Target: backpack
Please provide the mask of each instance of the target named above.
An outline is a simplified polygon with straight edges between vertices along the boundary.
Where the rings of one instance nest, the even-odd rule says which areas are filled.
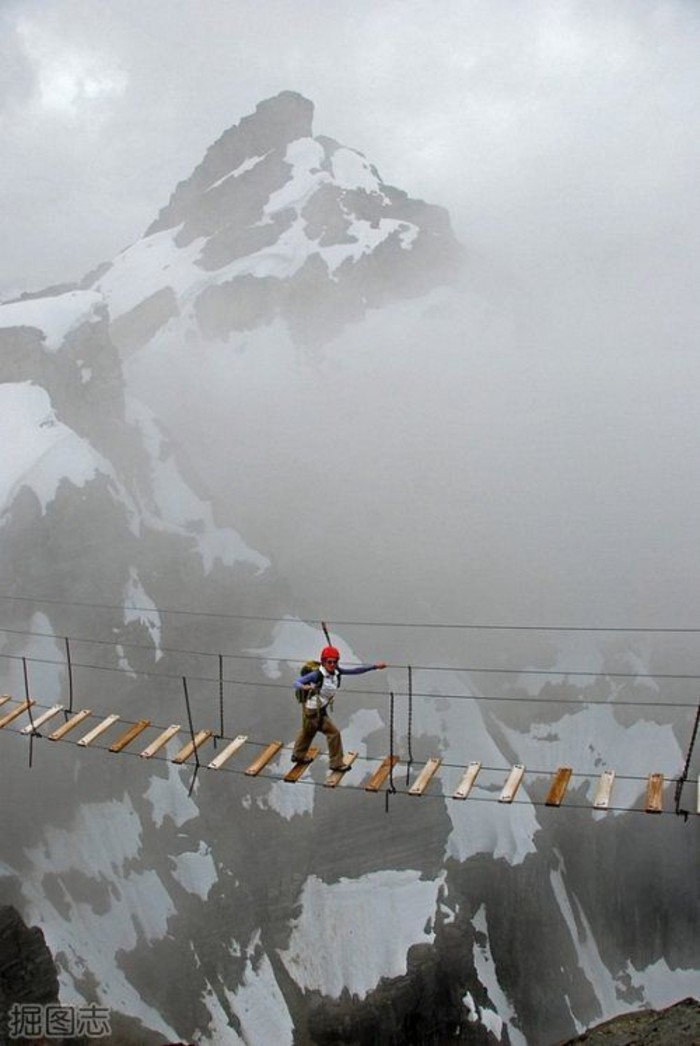
[[[298,675],[301,676],[320,668],[320,662],[316,660],[309,660],[302,665]],[[299,686],[295,691],[296,700],[301,704],[305,703],[311,693],[304,690]]]
[[[320,669],[320,662],[316,660],[309,660],[302,665],[299,674],[301,676]],[[303,705],[313,692],[306,691],[299,687],[295,689],[296,700]],[[341,676],[338,673],[338,688],[340,685]],[[320,690],[320,682],[315,692],[317,695]]]

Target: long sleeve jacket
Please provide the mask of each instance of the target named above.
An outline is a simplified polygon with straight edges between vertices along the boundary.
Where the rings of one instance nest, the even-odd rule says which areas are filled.
[[[309,710],[324,710],[333,699],[340,684],[339,677],[347,675],[358,675],[376,670],[376,665],[361,665],[350,668],[338,665],[336,673],[331,674],[321,667],[298,677],[293,687],[298,688],[310,684],[314,684],[314,689],[308,692],[308,698],[303,705]]]

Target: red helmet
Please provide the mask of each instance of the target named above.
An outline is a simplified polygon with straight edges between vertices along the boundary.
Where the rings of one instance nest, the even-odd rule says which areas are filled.
[[[329,659],[335,659],[337,662],[340,658],[340,653],[338,649],[332,646],[325,646],[321,652],[320,656],[320,660],[323,661]]]

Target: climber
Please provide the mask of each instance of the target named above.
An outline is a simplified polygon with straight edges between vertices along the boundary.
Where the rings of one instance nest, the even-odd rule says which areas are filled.
[[[352,768],[344,763],[341,733],[329,716],[328,709],[340,685],[342,677],[346,675],[357,675],[386,668],[386,662],[381,662],[349,668],[339,666],[339,650],[332,646],[325,646],[320,655],[320,666],[301,675],[295,682],[295,687],[306,694],[302,709],[302,725],[295,742],[292,757],[294,763],[306,764],[312,762],[308,752],[311,742],[319,730],[327,736],[330,770],[345,773]]]

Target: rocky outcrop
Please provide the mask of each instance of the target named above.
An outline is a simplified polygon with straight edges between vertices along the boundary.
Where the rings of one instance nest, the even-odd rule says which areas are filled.
[[[252,215],[273,190],[284,183],[287,172],[278,156],[290,141],[311,135],[313,104],[296,92],[284,91],[276,96],[259,103],[254,114],[244,117],[239,124],[229,129],[208,149],[203,161],[188,178],[179,184],[167,206],[162,209],[157,220],[146,230],[146,236],[179,225],[183,226],[179,236],[179,245],[185,245],[197,236],[213,232],[212,219],[216,222],[215,213],[233,205],[237,196],[239,211]],[[273,152],[277,160],[265,167],[269,177],[262,177],[259,168],[252,177],[216,185],[250,160],[267,156]],[[234,196],[227,195],[235,188]]]
[[[446,928],[440,950],[424,945],[413,946],[408,953],[406,974],[400,978],[385,979],[362,1001],[347,995],[338,1001],[310,1003],[308,1020],[309,1042],[316,1046],[339,1046],[344,1043],[356,1046],[406,1046],[441,1046],[445,1043],[468,1043],[472,1046],[495,1046],[501,1041],[479,1022],[479,1018],[464,1001],[465,987],[478,983],[472,963],[468,957],[467,941],[458,930]]]
[[[36,927],[28,927],[14,907],[5,904],[0,909],[0,1044],[4,1046],[10,1041],[8,1013],[13,1004],[35,1004],[44,1005],[57,1002],[59,985],[53,958],[46,944],[42,931]]]
[[[634,1046],[697,1046],[700,1042],[700,1000],[688,998],[660,1011],[650,1010],[625,1014],[600,1024],[579,1036],[566,1042],[562,1046]]]

